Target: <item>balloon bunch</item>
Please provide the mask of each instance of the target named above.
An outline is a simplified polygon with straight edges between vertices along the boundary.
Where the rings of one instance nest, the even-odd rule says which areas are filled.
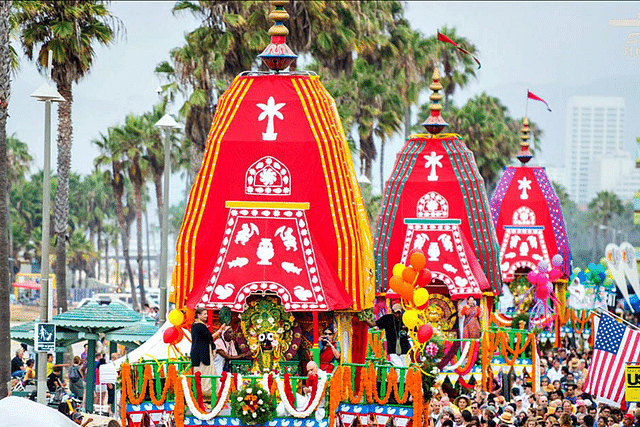
[[[423,252],[418,249],[413,249],[409,254],[408,258],[409,262],[409,266],[399,263],[393,267],[393,276],[388,280],[389,288],[401,297],[402,304],[405,309],[402,319],[407,328],[414,343],[419,343],[418,348],[414,350],[420,352],[433,335],[433,327],[427,322],[426,311],[430,297],[429,293],[425,287],[432,281],[432,272],[425,268],[426,258]]]
[[[593,263],[589,263],[587,267],[584,271],[577,267],[573,271],[573,273],[570,278],[571,283],[576,284],[576,281],[585,288],[592,289],[594,299],[593,303],[594,307],[607,305],[606,296],[609,293],[615,293],[616,286],[609,270],[607,270],[607,260],[603,257],[598,264]],[[570,287],[567,292],[572,292]]]
[[[534,302],[530,310],[529,326],[529,330],[536,328],[550,329],[556,314],[556,309],[548,303],[549,299],[558,306],[559,302],[554,293],[553,282],[561,278],[562,274],[561,267],[563,263],[563,257],[559,254],[555,254],[552,259],[552,268],[550,268],[549,263],[543,260],[538,263],[538,271],[530,271],[527,276],[532,286],[525,294],[522,299],[523,302],[529,294],[533,291]]]
[[[572,282],[576,277],[583,284],[589,283],[595,286],[604,286],[610,288],[613,286],[613,282],[612,278],[607,276],[606,263],[606,259],[603,258],[599,264],[589,263],[586,270],[583,271],[579,268],[575,268],[571,277]]]
[[[168,319],[172,326],[166,329],[163,334],[163,341],[167,344],[174,347],[181,341],[184,336],[184,329],[190,329],[191,326],[195,319],[195,311],[191,308],[186,307],[182,309],[174,309],[169,312]]]

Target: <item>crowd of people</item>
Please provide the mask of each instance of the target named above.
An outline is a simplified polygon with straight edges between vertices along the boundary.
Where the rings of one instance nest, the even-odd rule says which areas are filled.
[[[528,375],[517,376],[512,373],[508,380],[498,381],[503,377],[498,375],[493,383],[495,389],[488,393],[478,386],[468,395],[461,394],[453,398],[443,391],[435,395],[430,403],[430,427],[624,427],[640,426],[640,409],[623,410],[598,403],[584,389],[592,352],[579,350],[574,346],[564,344],[564,348],[543,351],[541,358],[540,388],[534,394],[531,379]]]
[[[89,365],[95,370],[94,403],[108,409],[108,414],[113,415],[112,407],[116,399],[116,392],[115,383],[110,380],[106,382],[100,379],[100,371],[105,372],[104,367],[101,371],[101,365],[112,366],[115,373],[114,361],[120,357],[120,353],[112,353],[108,359],[108,344],[105,338],[101,338],[96,344],[95,358],[91,364],[88,360],[88,344],[85,344],[82,353],[74,356],[72,364],[54,364],[54,354],[47,354],[46,380],[47,390],[52,398],[56,394],[64,394],[82,401],[82,406],[85,407],[86,399],[86,384]],[[23,344],[15,353],[15,357],[11,361],[11,369],[14,387],[19,382],[24,386],[36,384],[35,355],[30,354],[27,346]],[[65,376],[64,368],[68,368]]]

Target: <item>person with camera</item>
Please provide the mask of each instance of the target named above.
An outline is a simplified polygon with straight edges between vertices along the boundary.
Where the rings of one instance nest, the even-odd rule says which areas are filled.
[[[339,362],[340,358],[340,345],[335,339],[335,334],[332,328],[328,326],[329,327],[324,328],[322,336],[321,335],[319,344],[320,356],[319,358],[320,362],[320,369],[327,372],[333,372],[334,366],[336,362]]]

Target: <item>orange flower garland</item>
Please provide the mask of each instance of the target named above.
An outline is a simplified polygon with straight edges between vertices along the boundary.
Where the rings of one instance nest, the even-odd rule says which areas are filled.
[[[176,381],[175,388],[175,395],[174,418],[176,427],[184,427],[185,407],[185,400],[184,391],[182,385],[182,381]]]
[[[175,365],[169,365],[167,377],[165,383],[160,399],[156,399],[154,387],[150,387],[150,397],[151,401],[154,405],[159,406],[164,404],[169,390],[173,386],[175,390],[175,383],[177,375]]]
[[[344,371],[347,371],[343,365],[339,365],[333,375],[330,381],[329,392],[329,425],[334,426],[338,407],[344,395],[343,379]]]
[[[391,368],[387,373],[386,377],[387,385],[386,392],[384,398],[380,398],[378,392],[373,393],[374,398],[376,403],[383,405],[387,404],[389,400],[392,390],[391,384],[397,384],[397,374],[395,369]],[[374,384],[373,385],[373,390],[376,390],[377,384],[375,380],[377,378],[377,374],[373,380]]]
[[[156,399],[154,387],[149,385],[153,378],[151,366],[147,364],[144,369],[143,378],[140,394],[136,397],[134,393],[131,375],[131,367],[129,363],[124,363],[121,370],[122,382],[122,393],[121,416],[122,425],[126,425],[127,415],[127,399],[132,405],[137,405],[141,404],[145,397],[147,388],[149,388],[150,399],[153,404],[157,406],[161,406],[165,403],[169,390],[173,388],[176,398],[176,407],[175,418],[178,426],[183,426],[184,414],[184,399],[180,405],[178,397],[178,389],[182,387],[178,385],[177,374],[177,370],[175,365],[169,365],[167,376],[161,397]],[[182,412],[178,409],[182,406]],[[180,413],[182,413],[182,418],[180,418]]]
[[[375,358],[380,359],[383,355],[383,341],[381,333],[369,333],[369,343]]]

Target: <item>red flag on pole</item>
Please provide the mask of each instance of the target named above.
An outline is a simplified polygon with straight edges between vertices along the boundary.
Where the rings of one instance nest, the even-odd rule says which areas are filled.
[[[451,39],[445,35],[438,32],[438,40],[444,42],[448,43],[456,47],[459,51],[463,53],[471,56],[478,65],[478,69],[482,68],[481,67],[481,64],[477,57],[473,55],[468,51],[462,48],[456,43]]]
[[[546,106],[548,110],[549,111],[551,112],[552,111],[549,106],[547,102],[538,96],[534,94],[530,91],[528,91],[527,98],[543,102]]]

